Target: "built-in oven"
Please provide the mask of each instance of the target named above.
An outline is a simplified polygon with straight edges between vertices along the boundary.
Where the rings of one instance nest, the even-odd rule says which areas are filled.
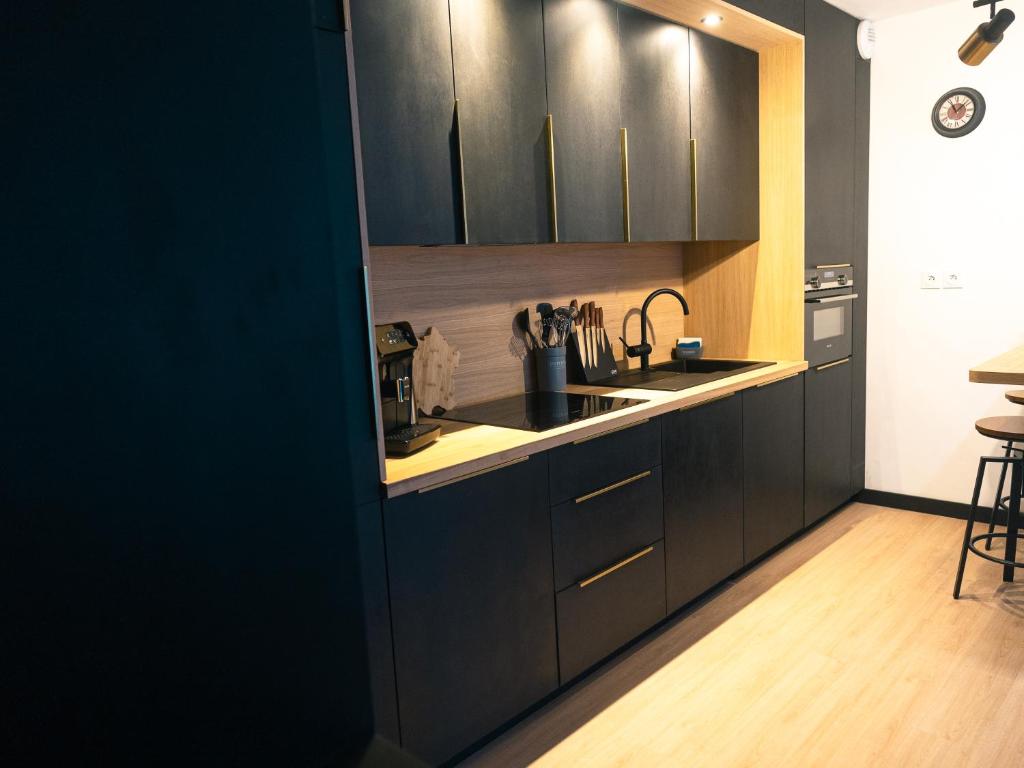
[[[805,270],[804,292],[805,296],[805,357],[811,366],[819,365],[851,356],[854,302],[859,297],[854,291],[854,275],[851,265],[828,265]]]

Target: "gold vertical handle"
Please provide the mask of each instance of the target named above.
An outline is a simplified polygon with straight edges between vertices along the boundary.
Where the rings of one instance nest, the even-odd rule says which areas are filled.
[[[545,124],[545,131],[547,143],[547,154],[549,174],[548,182],[549,192],[549,210],[551,221],[551,236],[554,243],[559,243],[557,199],[557,190],[555,166],[555,144],[553,124],[553,115],[547,114]]]
[[[456,139],[458,158],[458,165],[460,185],[460,191],[461,209],[463,232],[463,243],[469,244],[469,232],[466,185],[464,162],[463,142],[460,112],[460,100],[455,98],[454,115],[456,134]]]
[[[690,138],[691,187],[691,236],[694,241],[698,240],[698,193],[697,144],[696,139]]]
[[[620,150],[622,185],[623,217],[623,232],[624,242],[631,243],[630,214],[629,168],[628,151],[628,136],[626,128],[620,128]]]

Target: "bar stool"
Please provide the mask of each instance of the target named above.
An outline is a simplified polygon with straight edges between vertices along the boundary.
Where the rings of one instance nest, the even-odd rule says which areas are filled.
[[[980,458],[976,482],[964,536],[953,594],[955,600],[959,597],[968,551],[992,562],[1003,565],[1003,581],[1013,582],[1014,568],[1024,568],[1024,562],[1015,561],[1017,538],[1024,538],[1024,533],[1018,532],[1022,487],[1024,483],[1024,455],[1016,455],[1016,451],[1010,448],[1005,456],[997,457],[984,456]],[[1005,533],[990,532],[971,537],[985,472],[988,464],[1000,464],[1011,469],[1011,485],[1008,503],[1007,528]],[[981,435],[1009,443],[1024,442],[1024,417],[987,417],[976,422],[976,429]],[[994,539],[1006,539],[1004,558],[998,558],[977,548],[976,543],[983,540],[989,542]]]
[[[1001,470],[995,499],[992,510],[992,514],[987,533],[993,533],[997,518],[1000,512],[1008,515],[1010,497],[1003,494],[1008,465],[1003,464]],[[1006,399],[1012,403],[1024,406],[1024,390],[1016,390],[1005,393]],[[1024,454],[1024,448],[1016,448],[1013,441],[1009,441],[1003,446],[1006,457],[1010,457],[1014,451]],[[985,543],[985,550],[990,552],[992,540],[988,539]]]

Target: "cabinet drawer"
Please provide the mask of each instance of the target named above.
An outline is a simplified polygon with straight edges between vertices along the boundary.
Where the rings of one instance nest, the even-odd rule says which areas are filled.
[[[658,541],[639,550],[623,560],[556,594],[561,684],[566,683],[661,620],[666,615],[663,541]]]
[[[550,487],[552,505],[579,497],[607,486],[614,479],[626,478],[661,464],[660,453],[661,425],[658,419],[650,419],[553,449],[550,453]]]
[[[555,588],[561,589],[581,580],[663,538],[662,478],[660,466],[609,483],[602,488],[560,504],[552,510]]]

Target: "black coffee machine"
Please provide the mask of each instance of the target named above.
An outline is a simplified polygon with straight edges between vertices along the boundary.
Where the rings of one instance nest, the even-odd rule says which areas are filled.
[[[410,323],[404,322],[388,324],[375,326],[375,335],[382,420],[385,439],[385,452],[389,455],[408,455],[434,442],[441,435],[441,426],[418,423],[413,378],[413,356],[418,343]]]

